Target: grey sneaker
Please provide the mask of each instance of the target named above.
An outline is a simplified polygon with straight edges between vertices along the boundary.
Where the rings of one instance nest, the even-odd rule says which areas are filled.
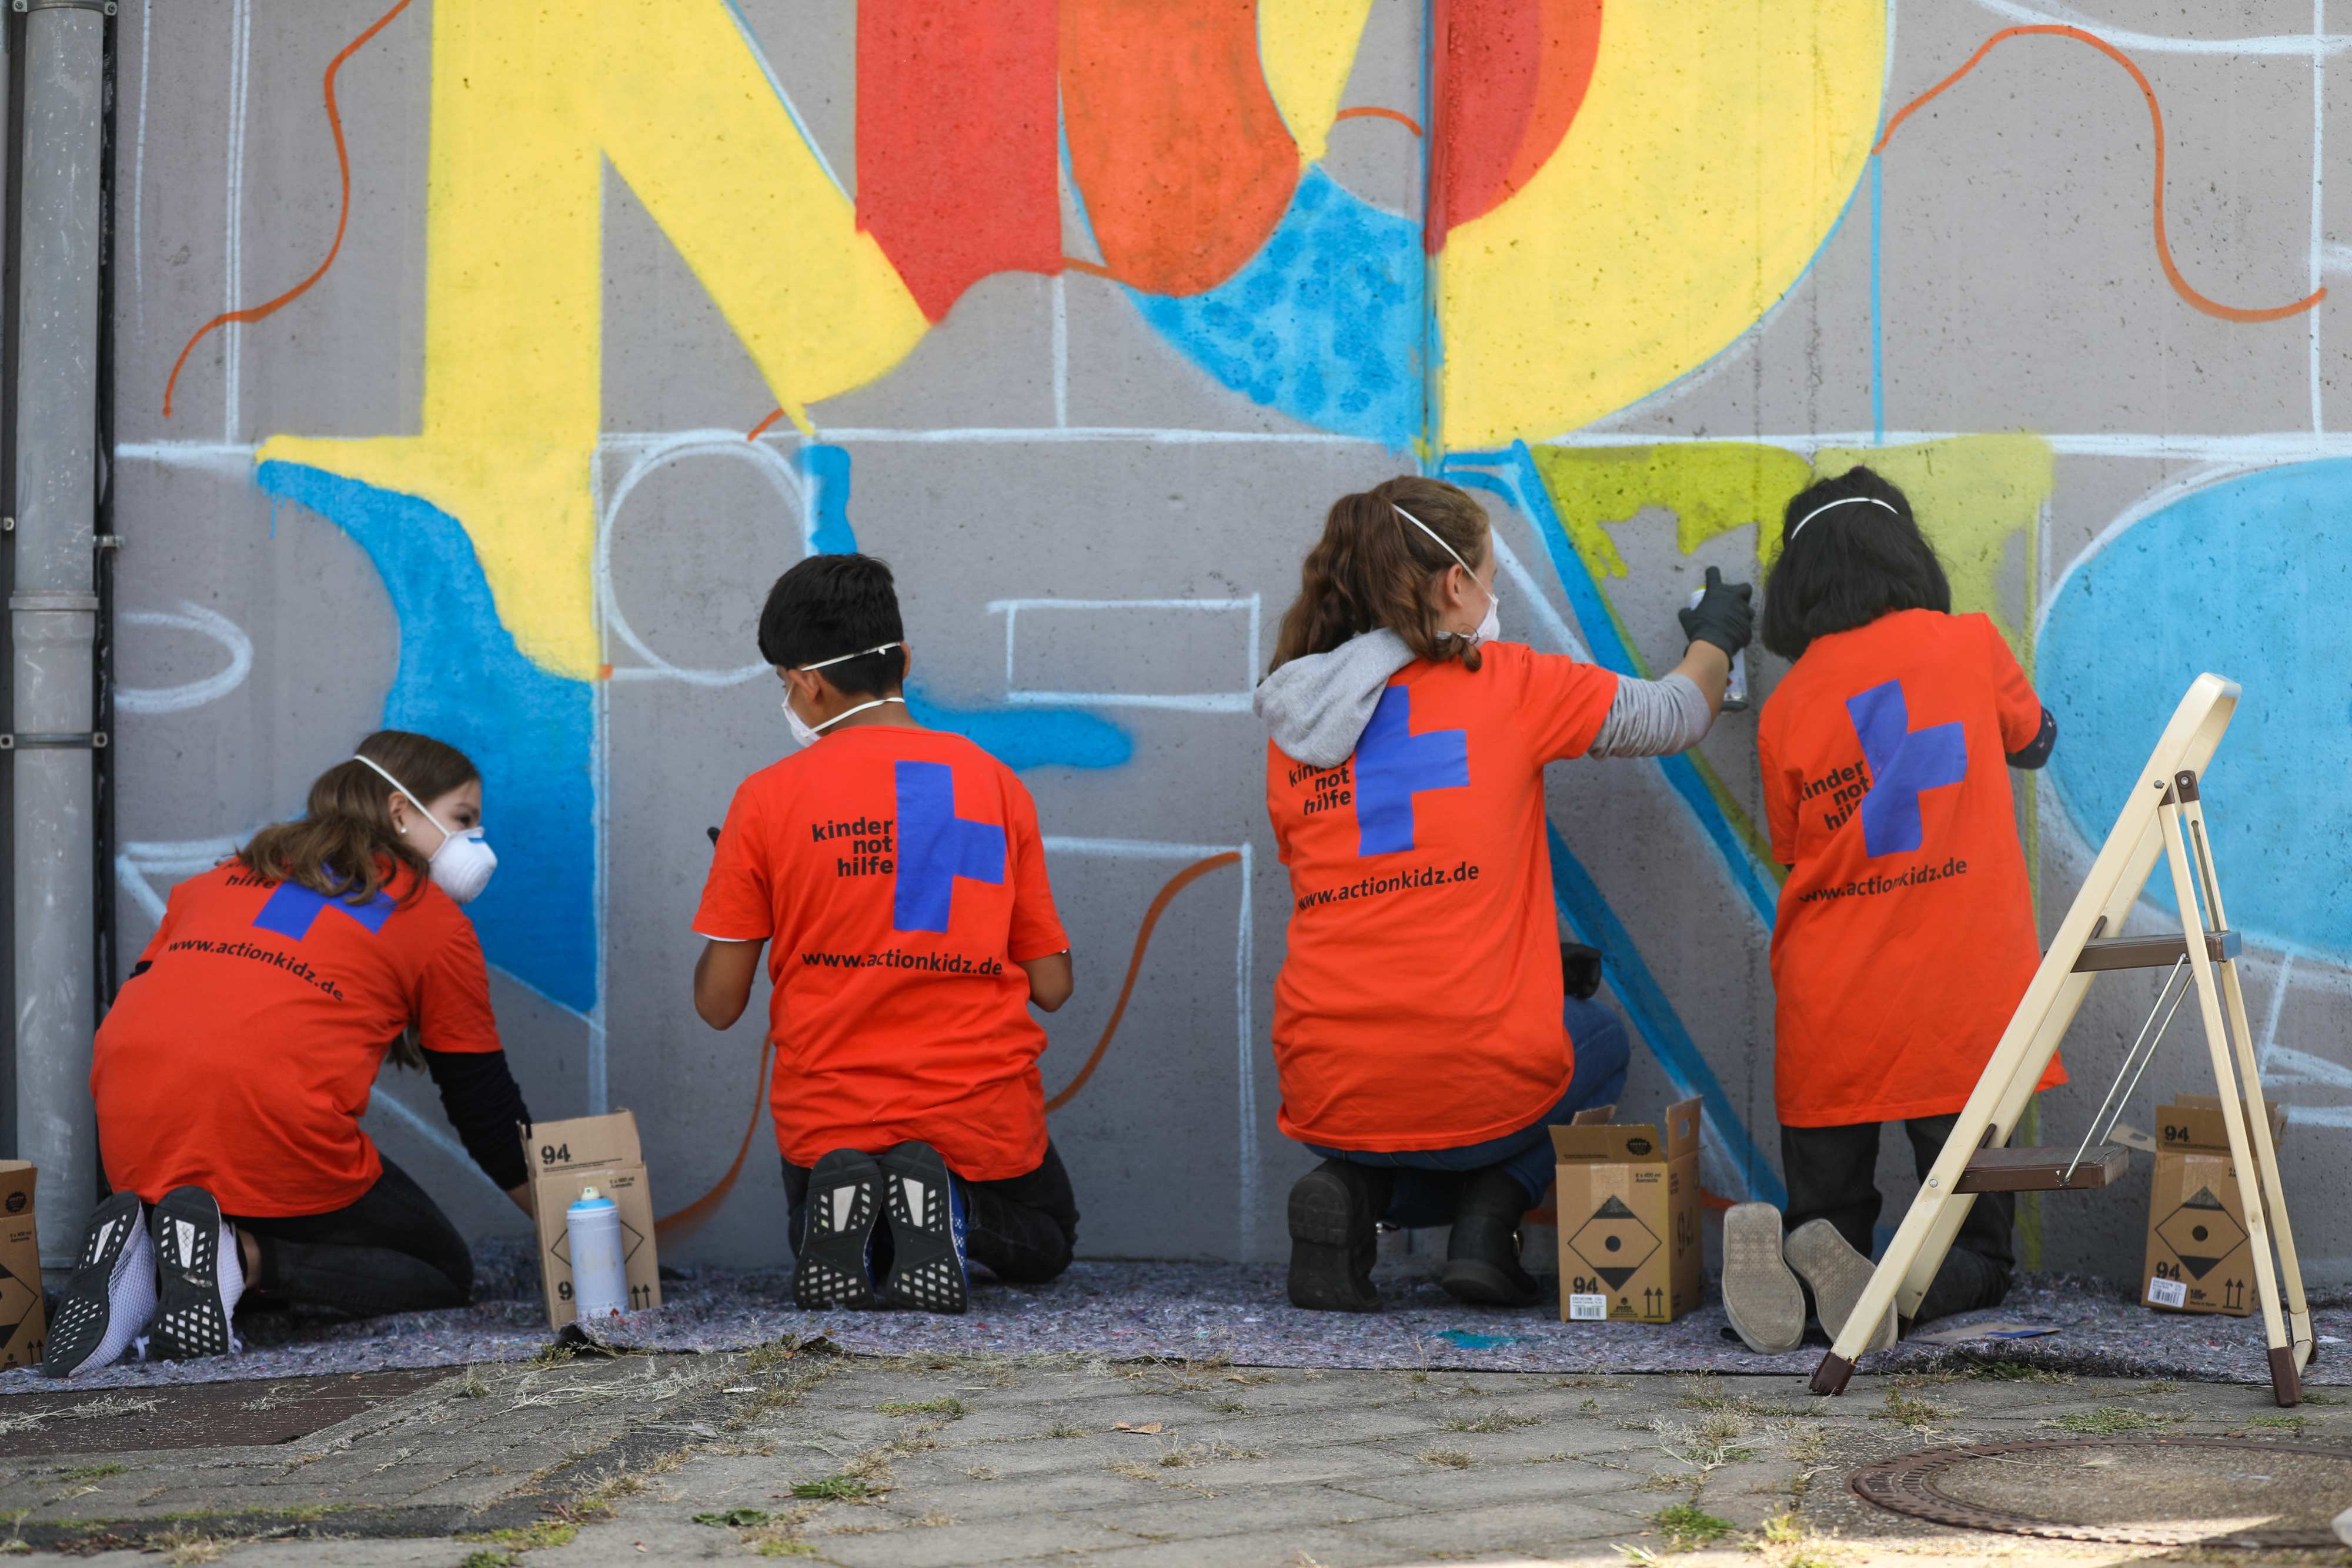
[[[1766,1354],[1786,1354],[1801,1343],[1806,1318],[1803,1291],[1782,1254],[1782,1216],[1775,1206],[1759,1202],[1735,1204],[1724,1216],[1723,1305],[1733,1328],[1750,1350]]]
[[[1816,1218],[1790,1232],[1785,1243],[1785,1260],[1812,1291],[1815,1312],[1832,1342],[1843,1333],[1874,1270],[1872,1261],[1854,1249],[1829,1220]],[[1897,1337],[1895,1313],[1892,1307],[1864,1350],[1883,1350],[1895,1344]]]

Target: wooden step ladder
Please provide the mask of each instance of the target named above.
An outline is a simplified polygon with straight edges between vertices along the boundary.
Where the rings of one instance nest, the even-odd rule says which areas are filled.
[[[2238,972],[2241,938],[2228,927],[2198,784],[2233,715],[2240,693],[2236,684],[2207,673],[2193,681],[2159,739],[1936,1162],[1840,1334],[1811,1378],[1814,1394],[1839,1395],[1890,1308],[1906,1329],[1979,1192],[2074,1191],[2111,1185],[2124,1172],[2126,1150],[2110,1143],[2079,1149],[2002,1147],[2097,974],[2122,969],[2185,966],[2197,998],[2233,1163],[2245,1193],[2246,1226],[2276,1403],[2294,1406],[2315,1341]],[[2146,887],[2160,852],[2168,861],[2182,931],[2156,936],[2113,936]]]

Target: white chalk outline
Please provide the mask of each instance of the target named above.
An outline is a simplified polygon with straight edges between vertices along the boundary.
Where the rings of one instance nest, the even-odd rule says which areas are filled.
[[[1254,593],[1244,598],[1076,599],[1048,597],[989,601],[984,609],[1005,617],[1005,700],[1008,704],[1147,708],[1183,711],[1231,713],[1250,711],[1260,658],[1261,596]],[[1015,673],[1018,616],[1024,611],[1196,611],[1213,612],[1248,612],[1248,632],[1243,685],[1237,691],[1167,694],[1052,690],[1022,686]]]
[[[228,93],[232,103],[226,162],[226,246],[223,311],[233,312],[238,308],[242,273],[242,192],[249,92],[252,0],[235,0],[231,28],[233,58]],[[242,324],[231,320],[223,326],[224,442],[236,442],[240,423]]]
[[[594,599],[607,632],[616,635],[647,664],[641,667],[613,665],[610,677],[614,680],[671,680],[693,686],[721,688],[745,684],[772,671],[763,660],[727,671],[679,667],[650,649],[636,633],[617,601],[611,567],[611,546],[620,512],[637,485],[665,464],[688,456],[719,455],[746,459],[765,475],[803,528],[803,551],[808,549],[809,497],[787,459],[774,447],[743,439],[739,434],[697,431],[642,449],[600,510],[593,557]]]
[[[2315,57],[2352,50],[2352,34],[2327,34],[2315,2],[2313,33],[2258,36],[2209,39],[2141,32],[2074,14],[2061,6],[2032,6],[2017,0],[1976,0],[1979,7],[2019,25],[2073,26],[2093,33],[2120,48],[2165,53]]]
[[[176,612],[131,610],[118,612],[118,622],[127,625],[172,627],[194,632],[215,640],[229,652],[229,663],[223,670],[205,677],[168,687],[153,688],[117,685],[114,690],[116,706],[121,711],[142,714],[167,714],[204,706],[235,691],[247,680],[253,665],[253,645],[247,633],[227,616],[184,599]]]

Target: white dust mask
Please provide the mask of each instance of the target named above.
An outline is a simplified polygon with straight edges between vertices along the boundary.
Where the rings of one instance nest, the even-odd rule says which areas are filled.
[[[1475,644],[1496,641],[1500,637],[1499,598],[1493,589],[1478,582],[1475,573],[1440,535],[1402,507],[1391,502],[1391,507],[1399,516],[1426,535],[1450,556],[1488,599],[1487,608],[1470,640]]]
[[[459,904],[468,904],[484,891],[499,862],[478,826],[459,834],[445,825],[419,799],[387,770],[364,755],[353,757],[384,779],[444,834],[442,841],[427,861],[431,880]]]
[[[803,721],[791,704],[789,685],[782,705],[795,747],[803,748],[815,743],[824,731],[852,716],[891,702],[905,706],[903,697],[888,696],[875,699],[850,708],[814,727]],[[872,648],[841,655],[793,668],[803,674],[903,645],[898,642],[890,642]]]

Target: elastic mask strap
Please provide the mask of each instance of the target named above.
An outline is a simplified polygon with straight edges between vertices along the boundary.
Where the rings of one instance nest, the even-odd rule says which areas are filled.
[[[1391,508],[1401,517],[1425,534],[1453,559],[1488,599],[1490,603],[1499,609],[1499,599],[1493,590],[1478,583],[1475,570],[1469,567],[1444,538],[1415,517],[1391,502]],[[1454,633],[1440,631],[1440,637],[1452,637]]]
[[[794,667],[804,673],[817,670],[851,660],[887,651],[892,648],[903,646],[903,643],[894,641],[866,650],[839,655],[822,661]]]
[[[458,836],[447,827],[420,800],[395,778],[372,759],[362,755],[354,754],[352,759],[360,762],[386,780],[397,791],[411,801],[423,815],[444,833],[445,842]]]
[[[1792,543],[1804,526],[1815,517],[1829,510],[1843,506],[1854,504],[1870,504],[1895,514],[1896,508],[1890,504],[1874,497],[1848,497],[1833,500],[1807,513],[1789,532],[1788,541]]]
[[[887,696],[870,701],[846,710],[822,724],[811,727],[812,733],[820,734],[848,717],[891,702],[906,706],[902,696]]]

